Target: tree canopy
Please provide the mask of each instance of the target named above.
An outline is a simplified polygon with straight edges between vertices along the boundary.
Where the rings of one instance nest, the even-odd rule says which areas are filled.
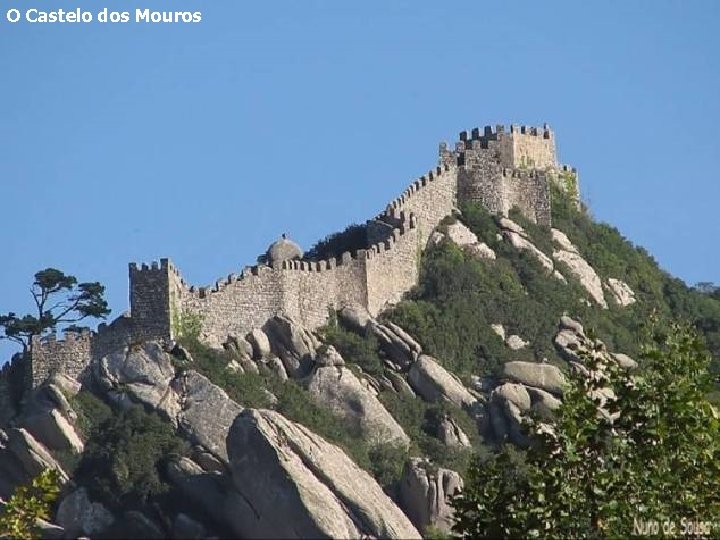
[[[592,346],[578,352],[585,362],[571,372],[562,405],[552,421],[529,420],[528,431],[534,442],[519,467],[516,452],[505,447],[486,461],[476,460],[470,469],[464,493],[455,498],[456,532],[465,537],[520,537],[579,538],[660,534],[682,537],[692,528],[710,533],[710,529],[720,523],[720,425],[718,412],[706,397],[712,389],[708,355],[697,335],[684,325],[673,324],[665,329],[655,325],[648,343],[641,348],[639,371],[626,371]]]
[[[34,313],[20,316],[13,312],[0,316],[0,327],[4,333],[0,337],[22,345],[24,351],[28,351],[33,336],[40,335],[63,324],[72,325],[87,318],[106,318],[110,311],[107,302],[103,297],[105,289],[99,282],[78,283],[77,278],[54,268],[48,268],[36,272],[30,291],[36,308]]]

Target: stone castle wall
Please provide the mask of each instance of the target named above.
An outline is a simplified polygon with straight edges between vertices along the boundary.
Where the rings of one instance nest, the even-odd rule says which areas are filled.
[[[177,268],[167,259],[147,265],[129,264],[130,296],[130,316],[120,317],[110,325],[101,325],[96,334],[68,334],[65,340],[47,339],[33,342],[31,384],[36,385],[57,369],[76,376],[92,361],[133,341],[152,339],[173,339],[187,321],[200,322],[201,340],[218,347],[229,335],[243,336],[253,329],[262,327],[269,317],[280,314],[289,316],[308,328],[316,328],[326,323],[330,310],[353,304],[364,306],[374,316],[399,299],[418,282],[420,257],[434,228],[456,208],[458,201],[479,201],[491,212],[506,215],[515,205],[530,219],[541,224],[550,224],[550,180],[560,172],[569,173],[569,168],[558,169],[554,136],[548,128],[488,126],[481,133],[478,128],[462,133],[453,152],[444,143],[440,147],[440,166],[414,182],[377,217],[367,222],[367,237],[369,248],[323,261],[285,261],[272,267],[263,265],[245,268],[239,275],[231,274],[211,287],[191,287],[184,282]]]
[[[550,194],[550,178],[556,175],[557,165],[554,136],[550,130],[523,126],[512,126],[507,134],[503,126],[498,126],[494,129],[487,125],[481,135],[478,128],[473,129],[470,134],[462,132],[455,153],[458,164],[458,199],[465,201],[481,202],[490,212],[507,215],[511,208],[518,207],[528,218],[537,223],[550,226],[551,221]],[[441,148],[441,160],[449,160],[447,148]]]
[[[32,347],[32,387],[37,386],[55,372],[62,372],[72,377],[78,377],[89,363],[92,356],[92,339],[90,330],[81,333],[67,332],[64,340],[57,340],[55,333],[44,338],[34,337]]]

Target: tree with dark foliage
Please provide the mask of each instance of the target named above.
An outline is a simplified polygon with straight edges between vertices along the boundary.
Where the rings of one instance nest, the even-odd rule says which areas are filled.
[[[37,336],[56,329],[58,325],[67,324],[72,325],[87,318],[106,318],[110,311],[107,303],[103,296],[105,289],[99,282],[78,283],[76,277],[54,268],[47,268],[35,273],[31,291],[36,308],[36,313],[19,316],[13,312],[0,316],[0,327],[3,333],[0,338],[15,342],[22,345],[24,354],[30,349],[33,336]]]

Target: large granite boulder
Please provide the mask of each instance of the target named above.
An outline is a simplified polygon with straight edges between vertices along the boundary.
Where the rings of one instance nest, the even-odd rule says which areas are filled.
[[[621,280],[614,278],[608,278],[606,282],[606,289],[610,292],[611,296],[615,303],[623,307],[630,305],[636,302],[635,294],[628,284]]]
[[[66,496],[60,503],[57,512],[56,521],[65,530],[66,538],[76,538],[80,536],[94,536],[111,526],[115,520],[113,514],[100,503],[91,501],[84,487],[79,489]]]
[[[552,260],[544,253],[540,250],[529,240],[525,231],[522,227],[507,217],[503,217],[498,222],[503,238],[511,244],[515,248],[522,251],[525,251],[535,258],[544,268],[548,273],[552,273],[555,269]]]
[[[455,447],[468,448],[472,446],[469,438],[456,421],[449,416],[446,416],[438,422],[436,435],[439,440],[449,447]]]
[[[369,325],[369,330],[376,336],[379,345],[388,357],[392,367],[399,371],[404,371],[408,369],[412,363],[416,361],[422,351],[420,344],[402,328],[391,322],[380,324],[372,320]]]
[[[309,538],[327,537],[338,538],[418,538],[419,534],[408,519],[368,473],[361,469],[339,448],[302,426],[290,421],[274,411],[246,409],[235,420],[228,436],[227,445],[235,493],[229,496],[228,518],[234,534],[240,537]]]
[[[0,462],[4,465],[11,464],[17,476],[21,477],[24,483],[38,475],[44,470],[49,468],[58,470],[61,483],[65,483],[68,477],[58,462],[47,449],[32,436],[25,428],[12,428],[5,432],[0,432]]]
[[[339,312],[340,321],[351,330],[359,334],[365,334],[372,319],[369,313],[365,307],[357,305],[344,306]]]
[[[260,329],[254,329],[249,333],[248,333],[245,339],[250,345],[252,352],[252,358],[255,360],[261,360],[268,357],[271,353],[271,347],[269,339],[266,333]]]
[[[414,458],[405,463],[400,486],[400,504],[412,522],[422,534],[426,533],[430,526],[446,534],[450,534],[453,523],[453,510],[450,504],[451,497],[463,489],[463,480],[457,472],[447,469],[435,467],[429,460],[422,458]]]
[[[168,463],[166,470],[168,479],[188,501],[200,508],[216,522],[223,525],[227,524],[227,514],[232,512],[232,506],[227,508],[229,481],[227,477],[221,474],[208,472],[194,461],[186,457],[182,457]]]
[[[559,368],[550,364],[520,361],[510,361],[503,364],[503,373],[504,377],[515,382],[545,390],[556,395],[562,395],[565,382],[565,377]]]
[[[317,349],[320,345],[318,338],[311,332],[287,317],[281,316],[275,316],[267,321],[263,328],[269,339],[272,352],[281,359],[289,376],[295,378],[301,378],[307,375],[310,371],[316,356]]]
[[[603,308],[607,308],[608,306],[603,293],[602,281],[594,270],[580,254],[577,249],[563,232],[553,228],[551,231],[553,242],[560,248],[553,252],[552,256],[555,260],[563,263],[567,266],[571,273],[580,283],[585,289],[593,300]]]
[[[319,403],[323,404],[347,422],[358,426],[365,438],[373,444],[386,443],[394,444],[407,448],[410,440],[401,427],[373,393],[360,381],[350,369],[341,365],[332,366],[316,366],[306,382],[307,389]]]
[[[94,377],[101,389],[105,390],[110,398],[121,406],[128,407],[135,403],[139,403],[159,412],[168,419],[174,420],[180,407],[177,396],[170,386],[175,376],[175,369],[171,355],[165,351],[160,343],[152,341],[107,355],[94,365]]]
[[[200,445],[224,463],[228,462],[226,447],[226,439],[228,431],[234,420],[243,408],[229,397],[225,391],[202,375],[192,370],[186,372],[173,382],[173,389],[179,397],[182,407],[177,416],[178,426],[187,439],[193,443]]]
[[[507,438],[512,442],[520,446],[527,446],[528,440],[524,425],[523,417],[531,409],[532,401],[526,387],[522,384],[506,383],[497,387],[491,392],[489,402],[490,424],[496,440],[500,441]]]
[[[429,402],[449,401],[460,407],[469,407],[477,400],[468,390],[456,376],[446,370],[433,358],[427,355],[420,355],[417,361],[413,363],[408,374],[408,380],[413,389],[425,400]]]
[[[23,426],[31,432],[35,437],[39,441],[49,449],[54,451],[69,452],[76,455],[82,453],[84,448],[83,442],[75,428],[61,412],[56,407],[47,411],[37,413],[23,419]]]

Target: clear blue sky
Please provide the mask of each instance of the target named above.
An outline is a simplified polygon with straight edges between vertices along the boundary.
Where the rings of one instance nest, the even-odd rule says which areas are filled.
[[[556,133],[561,161],[579,167],[582,192],[597,219],[616,225],[629,239],[646,247],[667,270],[689,282],[720,281],[720,174],[720,1],[560,2],[285,1],[263,2],[216,1],[11,1],[2,3],[0,26],[0,213],[4,227],[0,247],[0,312],[29,310],[28,288],[34,272],[49,265],[104,284],[115,317],[128,307],[127,263],[171,257],[191,283],[205,285],[252,262],[284,231],[306,248],[323,236],[375,215],[414,178],[435,165],[438,141],[454,139],[460,130],[495,123],[551,124]],[[132,11],[136,8],[202,11],[202,23],[184,25],[8,24],[6,9],[77,7],[95,12],[104,7]],[[12,349],[0,344],[0,358],[8,357]]]

